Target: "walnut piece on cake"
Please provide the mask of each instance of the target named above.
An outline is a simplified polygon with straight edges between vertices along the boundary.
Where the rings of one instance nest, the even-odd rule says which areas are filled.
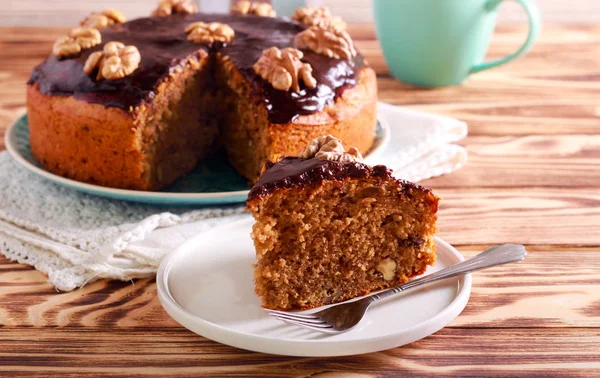
[[[96,80],[100,80],[104,79],[111,80],[117,80],[129,75],[137,69],[141,60],[141,56],[138,50],[134,45],[126,46],[120,42],[113,41],[106,44],[102,51],[95,52],[90,55],[84,65],[84,72],[89,75],[97,70]]]
[[[156,9],[152,12],[151,16],[158,16],[163,17],[168,16],[172,14],[194,14],[198,12],[197,4],[192,0],[161,0]]]
[[[235,32],[229,25],[217,22],[206,23],[202,22],[194,22],[186,27],[185,31],[188,35],[187,39],[197,43],[212,43],[216,41],[226,43],[231,42],[235,36]]]
[[[362,162],[363,158],[361,154],[357,148],[353,147],[346,151],[340,139],[338,139],[330,135],[325,135],[311,140],[305,150],[300,153],[298,157],[305,159],[316,158],[326,160],[335,161],[343,163],[354,162]]]
[[[312,88],[316,86],[316,81],[312,74],[312,67],[307,63],[300,62],[304,54],[300,51],[292,48],[285,48],[281,50],[276,47],[272,47],[264,50],[261,56],[253,67],[254,71],[264,79],[270,82],[272,86],[276,89],[285,91],[291,88],[295,93],[300,91],[299,81],[302,80],[307,87]]]
[[[325,29],[330,28],[341,30],[345,30],[347,25],[340,17],[331,15],[330,10],[326,7],[303,7],[296,9],[294,14],[291,18],[296,21],[308,26],[314,26]]]
[[[93,13],[87,17],[80,23],[82,27],[88,27],[92,28],[101,29],[107,26],[119,23],[123,23],[126,22],[126,17],[122,13],[115,9],[111,8],[106,8],[100,13]]]
[[[357,52],[354,46],[352,39],[346,31],[332,28],[324,29],[316,26],[312,26],[296,35],[295,40],[296,46],[301,49],[308,49],[317,53],[331,58],[348,60],[356,56]]]
[[[81,50],[93,47],[101,43],[101,34],[96,28],[73,28],[68,35],[58,38],[53,46],[53,54],[58,57],[64,57],[74,55],[82,51]]]
[[[276,17],[276,12],[272,8],[271,4],[262,2],[239,1],[231,7],[230,12],[236,14],[241,14],[243,15],[252,14],[264,17]]]

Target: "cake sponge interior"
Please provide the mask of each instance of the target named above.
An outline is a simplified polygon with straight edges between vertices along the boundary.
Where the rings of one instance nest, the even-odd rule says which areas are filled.
[[[287,188],[275,191],[260,201],[249,201],[248,207],[256,219],[252,233],[257,255],[255,270],[255,289],[265,308],[284,310],[307,309],[364,295],[370,292],[404,283],[411,277],[424,273],[427,266],[435,262],[435,240],[438,198],[428,190],[407,182],[376,177],[336,180],[298,188]]]

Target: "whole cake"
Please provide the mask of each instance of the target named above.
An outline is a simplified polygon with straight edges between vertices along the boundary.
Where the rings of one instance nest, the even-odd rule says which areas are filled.
[[[257,259],[254,276],[256,293],[262,300],[262,307],[282,310],[307,309],[348,299],[407,282],[409,278],[424,273],[427,267],[435,262],[436,245],[434,240],[439,199],[428,189],[393,177],[390,170],[381,165],[372,167],[362,163],[360,153],[355,147],[345,152],[342,142],[331,136],[323,136],[312,141],[299,157],[284,157],[275,162],[269,162],[264,172],[249,194],[247,206],[256,220],[252,233]]]
[[[126,22],[122,14],[112,8],[89,16],[76,28],[55,42],[51,56],[33,70],[28,85],[27,102],[31,150],[35,158],[47,169],[65,177],[106,186],[142,190],[159,190],[193,169],[200,160],[224,147],[231,164],[240,174],[252,181],[257,179],[265,161],[279,155],[297,155],[310,140],[320,135],[331,134],[366,153],[373,143],[376,111],[376,82],[374,72],[356,50],[340,19],[331,16],[326,8],[299,8],[291,20],[276,17],[268,4],[240,2],[227,15],[199,14],[192,0],[163,0],[150,17]]]

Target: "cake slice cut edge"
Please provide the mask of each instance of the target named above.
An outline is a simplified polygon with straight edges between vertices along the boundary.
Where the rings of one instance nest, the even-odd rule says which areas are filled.
[[[257,261],[254,267],[255,292],[261,299],[263,308],[282,310],[304,310],[350,299],[407,282],[410,278],[424,273],[427,267],[434,264],[436,257],[435,233],[439,198],[429,190],[416,184],[394,178],[390,170],[382,166],[371,167],[357,161],[349,162],[330,161],[313,157],[309,159],[283,158],[278,162],[268,164],[266,171],[250,193],[247,204],[256,221],[252,231]]]

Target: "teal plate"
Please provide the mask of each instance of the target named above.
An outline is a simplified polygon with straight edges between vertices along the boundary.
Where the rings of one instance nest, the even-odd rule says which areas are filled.
[[[13,158],[25,168],[55,183],[86,193],[114,199],[161,205],[214,205],[244,202],[251,187],[246,179],[240,176],[229,164],[224,154],[219,154],[198,164],[194,171],[178,180],[173,184],[160,191],[142,191],[118,189],[89,184],[62,177],[48,171],[35,160],[31,153],[29,142],[29,133],[27,115],[23,115],[17,119],[7,132],[5,138],[6,148]],[[376,133],[375,143],[368,155],[377,154],[389,140],[389,128],[379,121]]]

